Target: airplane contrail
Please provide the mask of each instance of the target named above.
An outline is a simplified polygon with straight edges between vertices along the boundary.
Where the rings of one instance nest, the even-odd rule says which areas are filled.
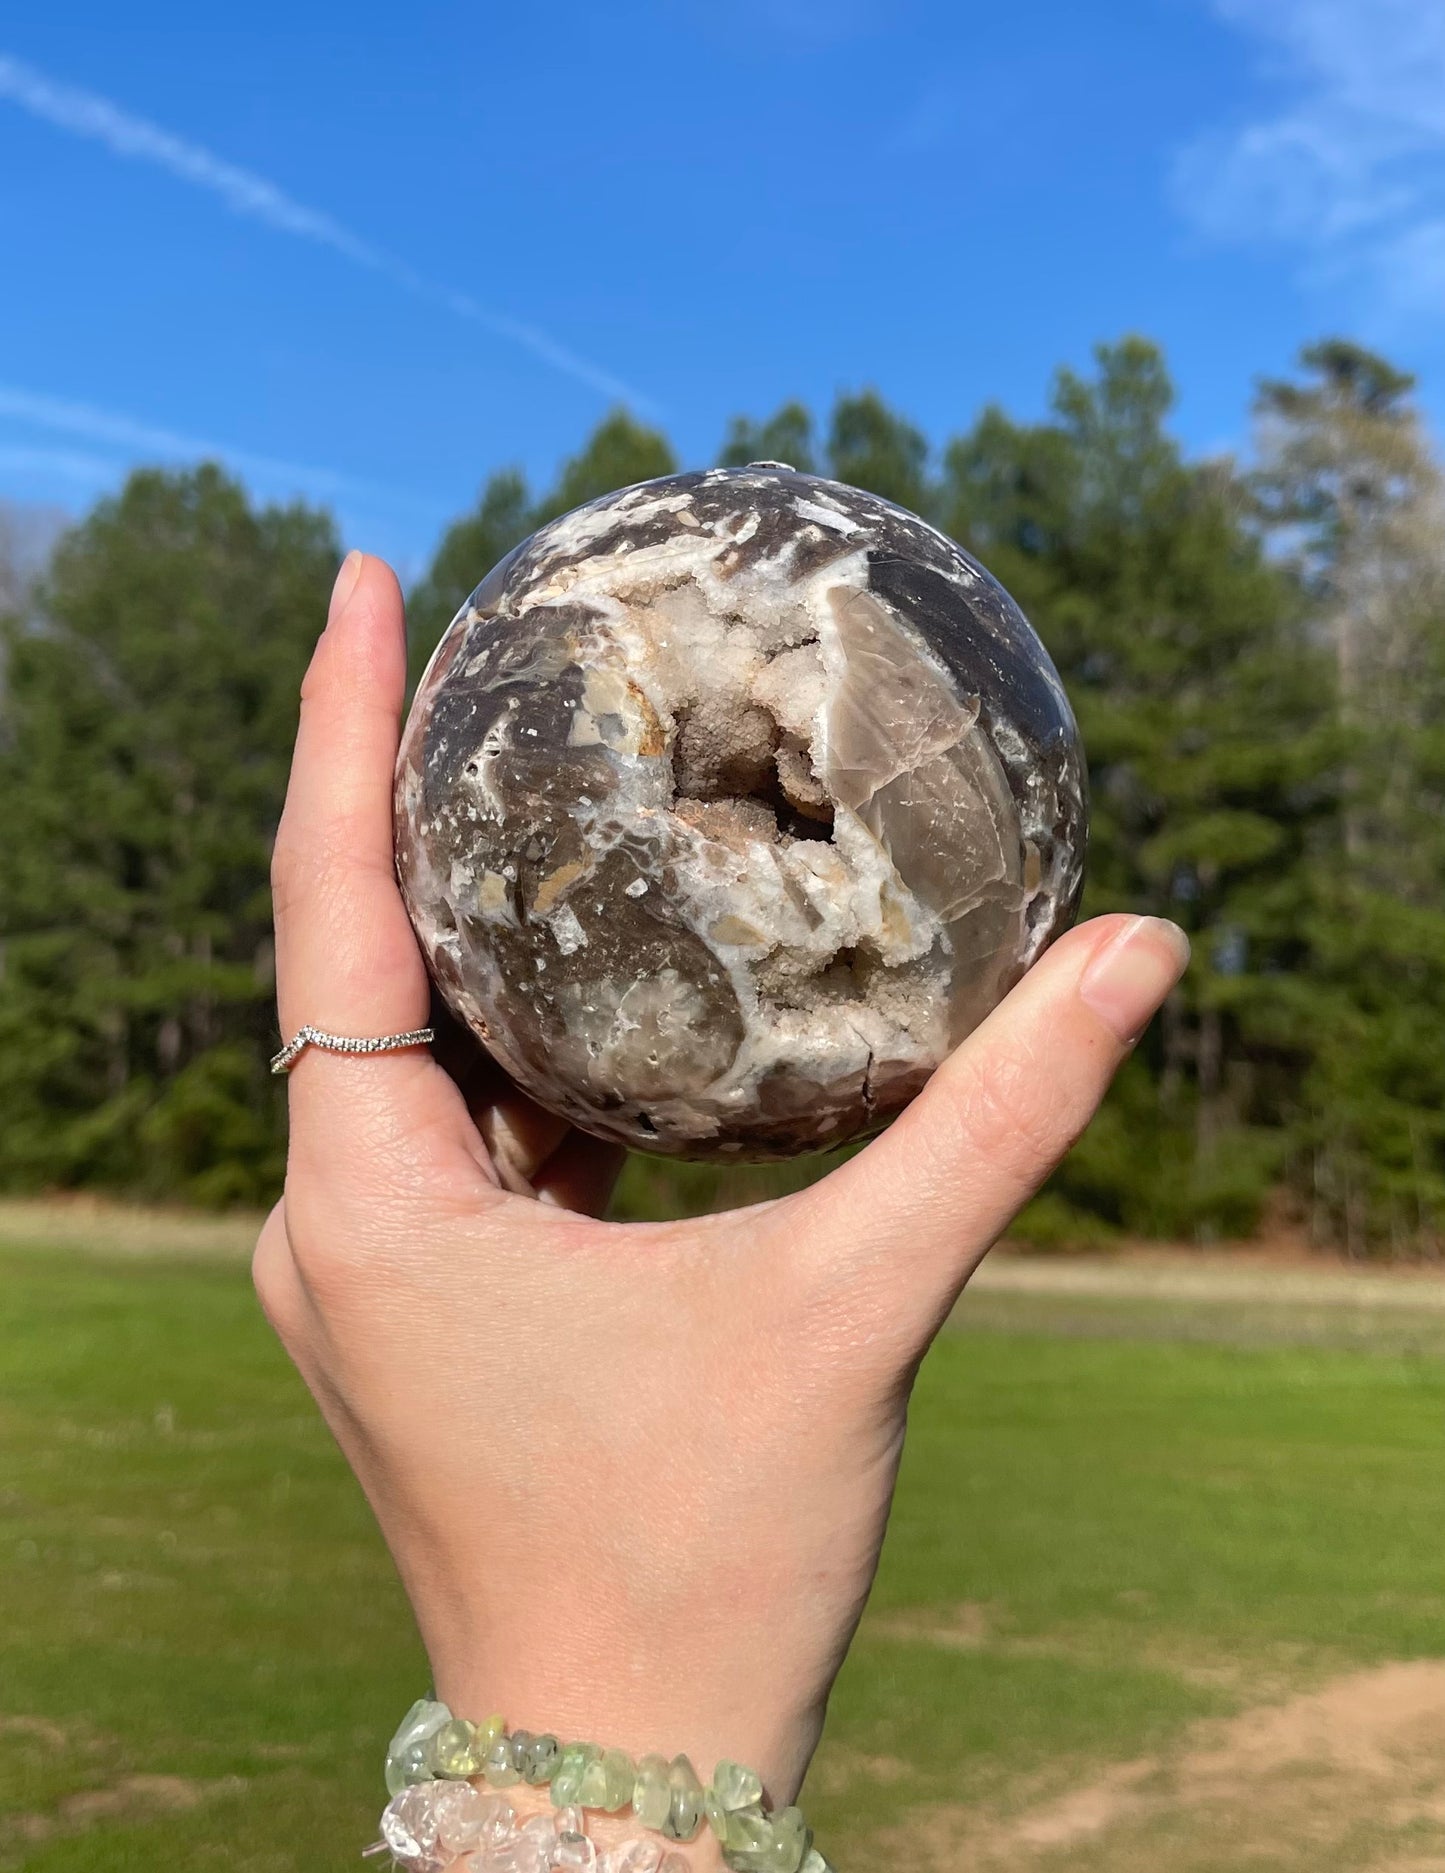
[[[271,181],[131,113],[96,93],[55,81],[24,61],[0,52],[0,98],[58,129],[107,146],[115,155],[152,165],[215,196],[235,213],[330,250],[353,263],[389,279],[413,295],[483,327],[525,349],[544,362],[604,396],[643,411],[656,411],[651,401],[611,373],[586,360],[537,327],[488,308],[468,294],[430,280],[399,257],[371,243],[328,214],[301,204]]]
[[[407,505],[435,516],[443,503],[403,494],[317,466],[300,464],[181,434],[144,423],[121,413],[0,383],[0,417],[93,443],[110,443],[159,458],[212,458],[264,480],[292,484],[320,494],[380,498],[390,506]],[[124,470],[98,456],[36,450],[31,452],[36,466],[48,466],[82,480],[95,480]],[[7,462],[13,467],[24,450],[8,444]]]
[[[56,475],[64,480],[87,486],[102,485],[114,479],[120,471],[112,460],[73,450],[25,445],[0,444],[0,472],[34,475]]]

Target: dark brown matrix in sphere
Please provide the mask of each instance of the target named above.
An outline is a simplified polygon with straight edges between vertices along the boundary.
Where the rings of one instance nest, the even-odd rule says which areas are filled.
[[[612,494],[543,527],[487,576],[450,627],[418,689],[395,781],[398,870],[413,921],[443,995],[454,1011],[537,1101],[595,1134],[648,1150],[708,1158],[783,1156],[860,1137],[895,1115],[1073,916],[1081,884],[1086,802],[1078,732],[1055,670],[1019,609],[979,564],[922,520],[867,493],[770,464],[666,477]]]

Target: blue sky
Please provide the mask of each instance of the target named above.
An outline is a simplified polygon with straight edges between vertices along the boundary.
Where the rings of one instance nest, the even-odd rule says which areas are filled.
[[[497,465],[519,462],[540,482],[617,399],[664,425],[685,461],[709,459],[732,413],[764,414],[794,394],[824,409],[839,388],[873,384],[941,442],[991,399],[1036,415],[1059,362],[1085,363],[1095,340],[1139,329],[1164,343],[1180,387],[1179,430],[1192,448],[1245,447],[1250,385],[1325,330],[1361,334],[1422,375],[1432,416],[1445,400],[1445,0],[857,0],[550,0],[543,4],[252,4],[243,9],[49,2],[0,26],[0,498],[81,509],[137,461],[220,455],[266,497],[301,493],[335,506],[349,538],[418,571],[440,528]]]

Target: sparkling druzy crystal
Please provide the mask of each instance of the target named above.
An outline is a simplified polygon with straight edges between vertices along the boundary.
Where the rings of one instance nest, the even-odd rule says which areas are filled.
[[[420,685],[405,733],[395,784],[398,870],[413,921],[444,999],[529,1093],[589,1132],[644,1149],[693,1157],[770,1157],[833,1145],[874,1130],[897,1112],[1073,916],[1081,884],[1086,809],[1082,756],[1072,713],[1046,652],[1011,599],[980,565],[921,519],[871,495],[770,463],[658,479],[608,496],[546,525],[490,572],[453,622]]]

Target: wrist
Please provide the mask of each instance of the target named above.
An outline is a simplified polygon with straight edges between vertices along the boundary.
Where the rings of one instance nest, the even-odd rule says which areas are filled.
[[[462,1617],[454,1599],[443,1632],[421,1620],[437,1695],[456,1713],[478,1721],[489,1712],[505,1712],[510,1727],[623,1749],[636,1759],[651,1752],[688,1757],[705,1780],[720,1760],[747,1763],[759,1772],[771,1803],[782,1808],[795,1800],[821,1733],[825,1705],[814,1673],[791,1652],[787,1617],[738,1611],[751,1597],[731,1594],[692,1599],[687,1609],[626,1608],[624,1617],[609,1616],[595,1589],[576,1618],[547,1614],[519,1618],[513,1606],[500,1617]]]
[[[675,1671],[656,1671],[643,1683],[641,1674],[620,1673],[610,1683],[580,1682],[545,1664],[530,1662],[524,1672],[512,1673],[438,1663],[435,1673],[436,1695],[459,1715],[506,1711],[510,1727],[625,1751],[636,1761],[651,1753],[688,1758],[705,1784],[720,1761],[744,1762],[757,1769],[772,1804],[781,1808],[795,1801],[821,1730],[821,1714],[757,1704],[724,1694],[705,1695],[704,1673],[685,1662]]]
[[[392,1798],[382,1818],[382,1842],[411,1873],[435,1873],[475,1849],[509,1873],[543,1873],[544,1868],[594,1868],[605,1873],[829,1873],[802,1813],[792,1804],[772,1805],[757,1771],[730,1760],[718,1761],[704,1785],[689,1757],[646,1753],[636,1759],[620,1747],[560,1740],[555,1733],[508,1727],[499,1714],[477,1723],[454,1714],[446,1702],[423,1698],[408,1712],[387,1750],[386,1783]]]

